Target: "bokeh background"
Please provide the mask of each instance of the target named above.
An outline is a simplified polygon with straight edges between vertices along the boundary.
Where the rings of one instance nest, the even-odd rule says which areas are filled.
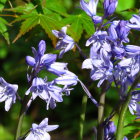
[[[94,28],[91,20],[80,8],[79,0],[34,0],[0,0],[0,76],[5,78],[6,82],[18,84],[19,88],[18,93],[22,98],[28,87],[29,89],[26,77],[27,73],[27,66],[25,62],[25,56],[32,55],[31,48],[32,46],[37,47],[40,40],[45,40],[47,45],[47,53],[59,53],[55,50],[55,46],[57,39],[47,30],[47,26],[51,29],[61,29],[61,26],[70,25],[68,32],[80,46],[84,52],[88,55],[89,51],[89,48],[85,47],[85,42],[94,32]],[[64,101],[61,103],[57,103],[57,107],[53,110],[46,110],[46,103],[39,98],[34,101],[30,107],[24,119],[22,134],[26,133],[30,128],[33,122],[38,123],[46,117],[49,117],[49,124],[60,124],[59,129],[50,133],[52,137],[52,140],[79,140],[80,116],[82,109],[82,99],[85,94],[80,85],[78,84],[71,93],[71,96],[64,96]],[[96,86],[97,82],[92,82],[90,79],[88,70],[82,70],[81,67],[83,60],[76,49],[73,50],[64,55],[63,59],[58,59],[57,62],[64,62],[68,63],[68,68],[78,76],[88,87],[94,97],[98,100],[100,91]],[[16,129],[17,122],[21,105],[18,100],[7,113],[4,109],[4,103],[0,103],[0,140],[13,140]],[[97,109],[88,98],[86,109],[84,127],[84,140],[94,140],[94,128],[97,124]],[[118,7],[114,16],[116,20],[121,19],[127,19],[131,18],[132,14],[139,14],[140,0],[119,0]],[[130,115],[129,111],[126,120],[126,126],[125,133],[131,140],[135,137],[139,138],[140,126],[139,121],[134,121],[135,117]],[[107,92],[106,99],[105,117],[107,117],[113,108],[117,103],[119,97],[113,85],[112,88]],[[43,19],[41,24],[37,23],[32,27],[33,24],[28,16],[35,13],[46,14],[46,19],[52,17],[52,21]],[[140,32],[131,32],[130,35],[131,44],[140,45]],[[48,76],[48,79],[52,80],[55,76],[45,71],[43,71],[39,76]],[[102,0],[100,0],[98,7],[98,15],[103,15]],[[117,124],[117,115],[112,118]],[[40,5],[37,8],[36,5]]]

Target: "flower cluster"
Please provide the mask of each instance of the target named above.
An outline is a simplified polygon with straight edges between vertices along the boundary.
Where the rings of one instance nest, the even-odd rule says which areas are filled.
[[[98,87],[100,87],[102,83],[106,80],[111,84],[113,82],[115,83],[117,87],[120,87],[120,95],[122,98],[126,94],[128,87],[132,85],[136,76],[140,70],[140,47],[135,45],[129,45],[129,40],[128,36],[130,32],[131,29],[139,30],[140,26],[140,16],[136,15],[132,15],[134,16],[128,21],[122,20],[115,20],[111,22],[105,24],[103,25],[110,24],[109,27],[105,32],[104,27],[99,25],[99,27],[94,34],[87,40],[86,45],[87,46],[91,46],[90,49],[90,58],[86,59],[83,63],[82,68],[91,69],[91,73],[90,75],[92,80],[99,80]],[[104,18],[113,14],[116,8],[118,1],[116,0],[104,0],[104,5],[103,3],[105,13],[102,18],[102,23],[104,22]],[[89,11],[86,9],[90,9],[92,4],[95,4],[95,0],[91,0],[87,5],[87,3],[83,3],[83,0],[81,0],[81,6],[84,11],[89,15],[87,11]],[[98,7],[97,6],[97,2],[96,5],[94,8]],[[96,15],[96,12],[93,13]],[[96,11],[95,8],[94,11]]]
[[[34,100],[38,97],[42,99],[46,104],[46,108],[48,111],[49,107],[53,109],[56,107],[56,103],[59,102],[63,102],[63,95],[70,95],[70,91],[73,90],[72,86],[76,85],[79,81],[80,82],[84,90],[92,101],[93,101],[93,103],[97,105],[97,101],[93,98],[88,90],[85,86],[78,78],[75,74],[69,71],[67,67],[67,63],[57,62],[56,63],[57,55],[55,54],[45,54],[46,49],[46,45],[45,41],[41,40],[38,46],[38,50],[32,47],[32,51],[34,55],[34,57],[28,56],[26,57],[26,61],[29,66],[32,67],[31,74],[28,74],[27,77],[29,84],[31,84],[30,88],[27,90],[25,94],[28,95],[32,93],[31,99],[29,100],[28,105],[29,106],[33,100]],[[58,128],[56,127],[50,127],[50,130],[47,125],[46,121],[49,121],[46,119],[41,122],[39,126],[35,124],[33,124],[33,126],[31,130],[31,132],[26,138],[26,140],[31,139],[31,138],[43,140],[44,139],[48,140],[51,138],[50,137],[47,132],[51,130]],[[55,30],[53,30],[53,32],[56,36],[60,38],[60,40],[57,44],[57,49],[61,49],[61,51],[59,57],[62,57],[64,53],[73,48],[74,44],[75,44],[72,38],[71,38],[67,35],[66,34],[66,27],[63,27],[61,31],[59,32]],[[58,77],[53,80],[51,81],[48,81],[47,77],[43,78],[38,76],[41,70],[46,70],[51,73],[56,75]]]
[[[140,46],[131,45],[128,36],[131,30],[140,30],[140,15],[135,15],[129,20],[115,20],[111,19],[110,21],[105,23],[104,19],[112,16],[116,9],[119,0],[104,0],[103,6],[104,10],[103,16],[99,16],[96,14],[98,2],[98,0],[91,0],[88,2],[83,1],[85,0],[80,0],[81,8],[85,11],[87,15],[91,17],[94,24],[96,24],[95,28],[95,32],[86,42],[85,46],[90,46],[90,52],[89,57],[84,61],[82,65],[82,69],[91,69],[90,75],[91,79],[95,81],[95,80],[99,80],[97,87],[100,87],[107,80],[110,86],[114,83],[119,92],[120,98],[123,101],[126,97],[128,92],[129,87],[133,84],[136,78],[140,71]],[[57,48],[61,49],[60,56],[66,52],[73,48],[74,42],[72,38],[67,35],[65,31],[64,32],[65,26],[60,32],[56,31],[52,32],[62,41],[58,42]],[[129,105],[129,109],[131,113],[140,116],[140,107],[139,100],[140,102],[139,90],[137,90],[132,93],[133,95]],[[111,139],[116,129],[111,121],[105,129],[106,139]],[[136,88],[140,87],[139,83]],[[124,139],[128,139],[125,136]]]
[[[56,102],[62,102],[63,100],[62,96],[64,95],[64,92],[67,96],[71,89],[70,90],[70,86],[76,85],[78,80],[77,76],[73,73],[69,71],[67,67],[67,63],[56,62],[57,55],[55,54],[44,54],[46,49],[46,46],[45,41],[41,40],[38,46],[38,50],[37,50],[34,48],[32,48],[33,54],[34,54],[34,58],[30,56],[27,56],[26,59],[27,64],[32,67],[32,74],[28,75],[28,80],[32,82],[31,87],[27,90],[25,94],[28,95],[30,94],[28,93],[32,93],[32,97],[31,100],[35,100],[37,96],[38,97],[39,97],[47,103],[47,105],[46,109],[49,109],[49,105],[51,108],[55,108],[56,106]],[[46,76],[44,79],[37,76],[40,71],[42,70],[44,69],[58,76],[57,78],[52,81],[48,82]],[[58,86],[59,85],[57,84],[65,86],[63,88]]]

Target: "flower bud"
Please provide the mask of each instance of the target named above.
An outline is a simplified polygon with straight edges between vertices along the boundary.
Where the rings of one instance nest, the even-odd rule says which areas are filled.
[[[118,2],[118,0],[104,0],[103,7],[104,5],[105,16],[109,16],[113,14],[117,6]]]

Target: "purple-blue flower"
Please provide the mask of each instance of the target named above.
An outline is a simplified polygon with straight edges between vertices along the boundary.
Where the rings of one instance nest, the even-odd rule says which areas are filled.
[[[30,129],[30,133],[28,135],[25,139],[26,140],[51,140],[51,138],[48,132],[52,131],[58,128],[60,126],[56,125],[48,125],[48,118],[46,118],[43,120],[42,121],[39,125],[34,123],[32,124],[32,128]]]
[[[56,61],[57,55],[55,54],[44,54],[46,50],[46,44],[44,40],[42,40],[39,42],[38,49],[37,51],[36,49],[32,47],[32,51],[34,55],[34,57],[28,56],[26,56],[26,61],[29,66],[33,67],[33,68],[36,72],[37,73],[45,67],[49,67],[52,63]]]
[[[41,40],[38,46],[38,50],[37,50],[34,48],[32,48],[32,51],[34,55],[34,57],[28,56],[26,56],[26,61],[29,66],[33,67],[34,72],[35,70],[35,74],[36,74],[42,70],[43,69],[45,69],[54,74],[59,76],[60,75],[64,74],[67,69],[67,63],[55,62],[57,57],[57,55],[55,54],[44,54],[46,49],[46,45],[45,41]],[[29,76],[29,80],[30,82],[30,78]]]
[[[56,104],[56,102],[62,102],[63,100],[62,95],[63,89],[59,87],[54,85],[54,84],[51,83],[53,82],[47,82],[45,81],[41,78],[35,77],[37,78],[34,78],[31,86],[26,92],[25,94],[28,95],[30,93],[32,93],[32,100],[36,100],[34,99],[39,96],[42,99],[47,103],[47,109],[48,109],[50,105],[51,108],[55,108]]]
[[[118,2],[118,0],[104,0],[103,7],[104,5],[105,16],[109,16],[113,14],[115,12]]]
[[[133,57],[137,55],[140,55],[140,47],[135,45],[126,45],[125,48],[126,53],[128,57]]]
[[[115,67],[114,78],[115,76],[116,81],[121,87],[120,93],[121,95],[125,95],[126,91],[127,93],[128,87],[129,86],[131,86],[134,81],[135,78],[137,74],[140,70],[140,55],[136,55],[135,57],[129,58],[125,58],[118,63]]]
[[[65,71],[67,72],[63,75],[59,77],[54,80],[54,83],[61,85],[65,86],[64,87],[63,89],[67,96],[68,95],[69,95],[71,90],[74,88],[70,88],[70,87],[75,85],[79,82],[81,85],[83,89],[86,93],[87,95],[97,107],[98,105],[97,101],[93,98],[91,94],[84,84],[83,84],[81,80],[79,80],[77,76],[73,73],[69,71]]]
[[[92,80],[99,80],[99,82],[97,86],[100,87],[102,83],[106,80],[109,80],[107,81],[112,82],[113,69],[113,65],[111,61],[106,57],[108,56],[104,56],[104,58],[100,59],[92,59],[90,58],[85,60],[82,65],[82,69],[86,68],[87,69],[91,69],[91,71],[90,75]]]
[[[52,30],[52,32],[56,37],[60,39],[57,44],[56,47],[56,49],[61,50],[59,56],[59,58],[62,58],[64,54],[64,53],[68,52],[68,51],[73,49],[75,44],[74,40],[69,36],[66,34],[67,28],[68,27],[61,27],[63,28],[59,31],[55,30]]]
[[[98,0],[90,0],[89,3],[85,2],[84,0],[80,0],[80,3],[81,7],[87,14],[88,15],[90,16],[95,24],[101,23],[102,19],[102,17],[96,15],[97,6],[98,2]]]
[[[93,58],[91,59],[96,58],[96,59],[101,57],[100,56],[101,51],[103,51],[103,52],[108,54],[108,57],[110,57],[109,55],[111,54],[109,54],[111,51],[111,47],[109,43],[106,38],[108,37],[107,32],[105,31],[98,31],[96,32],[87,40],[86,45],[87,46],[91,45],[90,52],[90,58]]]
[[[140,30],[140,16],[138,15],[132,15],[134,16],[130,19],[128,24],[126,25],[132,29],[139,30]]]
[[[113,121],[109,121],[107,125],[105,126],[104,131],[104,140],[113,140],[114,138],[114,136],[116,131],[116,127]]]
[[[108,30],[109,38],[112,42],[117,42],[115,43],[120,44],[122,42],[128,43],[129,41],[128,36],[130,29],[127,25],[128,21],[121,20],[119,21],[113,21]]]
[[[5,110],[8,111],[9,111],[10,108],[13,103],[15,103],[16,99],[17,89],[18,91],[18,85],[14,84],[10,84],[5,81],[1,76],[0,78],[0,102],[6,101],[5,102]]]
[[[129,110],[132,115],[139,115],[140,117],[140,103],[139,105],[140,99],[140,94],[135,94],[137,95],[132,95],[132,98],[131,98],[128,108],[129,106]]]

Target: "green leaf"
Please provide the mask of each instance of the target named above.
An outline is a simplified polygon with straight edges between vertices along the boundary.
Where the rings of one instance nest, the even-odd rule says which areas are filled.
[[[34,27],[39,23],[38,15],[36,14],[32,14],[32,16],[29,16],[26,20],[22,22],[22,24],[20,28],[20,30],[18,34],[14,40],[13,39],[13,44],[15,42],[23,35]]]
[[[66,13],[66,8],[65,8],[63,3],[60,1],[56,0],[50,1],[51,0],[46,0],[46,8],[55,12],[63,16],[68,16],[67,11]]]
[[[56,29],[60,29],[62,26],[62,24],[58,22],[60,21],[57,19],[58,17],[54,15],[53,16],[49,15],[40,15],[40,24],[41,26],[45,31],[51,39],[53,42],[54,45],[56,42],[56,37],[52,34],[52,30]]]
[[[125,122],[124,131],[124,135],[128,137],[128,139],[129,139],[133,140],[134,138],[134,136],[139,130],[138,126],[139,127],[140,126],[140,122],[136,121],[135,120],[136,116],[129,113],[131,112],[127,111]]]
[[[57,15],[53,14],[44,14],[46,15],[40,14],[30,14],[27,16],[28,15],[24,16],[26,15],[20,17],[16,19],[16,21],[25,20],[22,23],[21,28],[20,26],[20,30],[18,34],[14,40],[13,43],[23,35],[29,31],[30,30],[37,25],[41,25],[41,26],[45,31],[48,35],[49,38],[52,39],[52,40],[55,45],[56,40],[55,36],[52,34],[52,30],[55,29],[61,29],[59,28],[63,25],[61,23],[60,25],[59,17]]]
[[[68,33],[73,37],[75,41],[79,41],[79,39],[80,39],[83,32],[85,29],[85,31],[89,37],[90,36],[94,33],[94,27],[92,21],[89,16],[88,16],[84,13],[83,12],[77,15],[71,15],[64,19],[63,22],[65,25],[70,24],[70,27],[68,29]]]
[[[136,0],[119,0],[118,3],[118,5],[116,11],[120,14],[128,19],[132,16],[133,12],[129,11],[131,12],[126,11],[125,13],[124,11],[128,9],[134,8]],[[123,11],[123,12],[122,12],[122,11]]]
[[[9,0],[0,0],[0,11],[2,11],[5,5],[5,3]]]
[[[7,21],[4,19],[0,17],[0,32],[7,42],[9,44],[10,44],[9,37],[9,33],[7,31],[7,26],[5,25],[8,25]]]
[[[27,14],[32,13],[37,13],[37,12],[35,8],[37,8],[31,3],[26,4],[21,6],[18,6],[14,8],[6,9],[7,11],[11,11],[17,13]]]

